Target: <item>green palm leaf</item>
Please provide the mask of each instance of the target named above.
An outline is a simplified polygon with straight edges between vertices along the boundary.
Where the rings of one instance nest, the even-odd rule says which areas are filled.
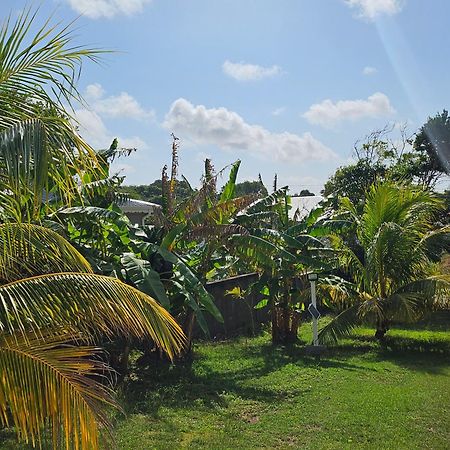
[[[341,338],[350,334],[355,327],[359,324],[359,317],[358,313],[359,309],[359,303],[346,309],[339,314],[319,331],[318,339],[321,344],[334,344]]]
[[[77,82],[83,60],[88,59],[97,61],[102,51],[86,48],[73,43],[72,26],[52,25],[48,19],[41,27],[36,27],[37,11],[25,9],[14,21],[10,15],[0,28],[0,131],[7,133],[2,135],[2,142],[10,141],[9,150],[5,149],[0,157],[0,173],[6,176],[6,180],[0,178],[0,191],[7,189],[20,199],[20,195],[31,189],[34,208],[39,204],[44,191],[47,187],[67,204],[79,195],[75,175],[81,177],[92,174],[99,178],[100,168],[94,151],[77,133],[73,120],[64,105],[71,107],[73,101],[82,101],[76,87]],[[21,200],[28,200],[23,194]]]
[[[39,206],[42,200],[42,196],[44,191],[48,190],[47,179],[49,155],[46,143],[47,142],[45,129],[41,121],[37,120],[28,120],[24,122],[20,122],[0,133],[0,164],[2,175],[2,182],[3,186],[11,191],[11,195],[15,195],[19,199],[32,193],[35,201],[35,207]]]

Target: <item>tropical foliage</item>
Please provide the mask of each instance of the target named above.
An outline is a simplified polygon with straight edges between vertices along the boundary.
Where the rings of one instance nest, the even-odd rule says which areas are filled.
[[[179,179],[178,154],[180,139],[173,134],[171,167],[162,169],[161,180],[145,189],[122,186],[124,178],[110,173],[110,163],[116,158],[129,155],[133,149],[120,148],[116,139],[108,149],[94,151],[80,136],[71,113],[75,104],[83,103],[76,86],[83,59],[97,61],[103,52],[75,45],[71,28],[47,23],[36,28],[36,13],[29,9],[14,19],[8,18],[0,32],[0,426],[14,426],[19,439],[37,447],[97,449],[108,436],[108,407],[116,407],[110,365],[102,351],[104,345],[120,354],[121,365],[113,365],[124,374],[130,348],[139,346],[144,352],[171,360],[191,349],[197,326],[208,334],[207,313],[219,322],[223,318],[206,286],[207,282],[254,271],[258,281],[248,289],[264,297],[256,307],[270,309],[273,343],[293,342],[310,297],[307,275],[312,271],[320,273],[319,291],[325,307],[337,314],[320,332],[322,342],[333,342],[363,320],[376,328],[376,337],[382,339],[394,321],[415,320],[428,310],[448,306],[450,279],[440,265],[441,258],[450,249],[447,196],[434,194],[431,188],[448,168],[448,112],[430,118],[413,140],[404,136],[402,147],[396,147],[384,131],[373,133],[357,151],[357,163],[338,170],[324,187],[330,198],[307,216],[292,211],[287,187],[278,188],[275,176],[273,192],[269,194],[262,181],[237,183],[240,160],[217,172],[207,158],[200,187],[193,189],[186,178]],[[133,226],[119,207],[128,194],[137,194],[160,201],[162,207],[151,225]],[[248,294],[235,291],[239,298]],[[410,143],[413,151],[404,151]]]
[[[119,336],[132,336],[152,342],[171,358],[181,351],[185,341],[181,329],[167,311],[151,297],[117,279],[95,274],[87,260],[61,235],[46,226],[45,216],[65,205],[83,202],[81,185],[105,178],[104,167],[92,149],[79,137],[63,104],[79,99],[76,89],[77,67],[83,58],[97,59],[98,52],[73,45],[70,29],[53,27],[47,23],[31,35],[36,15],[29,10],[18,17],[16,21],[8,20],[0,32],[0,197],[1,201],[0,220],[0,426],[14,425],[19,439],[41,447],[49,435],[49,445],[54,447],[91,449],[99,448],[100,430],[108,427],[105,406],[114,404],[109,380],[109,369],[99,356],[100,349],[96,345],[100,338]]]
[[[52,442],[55,448],[63,442],[69,448],[98,448],[99,426],[107,424],[103,404],[114,404],[110,389],[101,381],[108,372],[107,366],[98,359],[99,347],[81,345],[95,342],[95,337],[123,335],[151,340],[171,357],[180,352],[185,342],[182,331],[166,310],[150,297],[116,279],[94,274],[86,260],[67,242],[55,232],[37,225],[6,223],[0,226],[0,242],[2,249],[0,297],[2,301],[0,309],[0,366],[2,374],[0,381],[0,424],[15,424],[19,439],[40,445],[45,426],[50,426],[53,434]]]
[[[436,228],[434,220],[444,205],[435,194],[417,187],[397,185],[389,182],[374,184],[368,191],[362,214],[347,198],[342,200],[340,214],[352,222],[356,224],[357,249],[350,247],[337,233],[331,236],[334,246],[339,253],[339,267],[345,270],[349,282],[342,285],[330,285],[327,290],[332,304],[340,306],[342,312],[321,331],[320,338],[323,342],[333,341],[347,333],[362,319],[376,325],[376,337],[383,338],[392,321],[410,321],[415,320],[426,311],[442,306],[449,299],[444,296],[450,286],[450,277],[440,274],[438,263],[444,251],[449,249],[450,237],[450,230],[448,226]]]

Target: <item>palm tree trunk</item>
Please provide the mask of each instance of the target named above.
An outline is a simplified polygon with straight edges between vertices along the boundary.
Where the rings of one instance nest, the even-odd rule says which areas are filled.
[[[375,339],[376,337],[379,341],[383,341],[385,337],[385,335],[389,329],[389,321],[384,319],[377,319],[377,326],[375,334]]]
[[[195,323],[195,315],[193,311],[189,311],[184,322],[183,327],[182,327],[184,332],[187,339],[187,343],[184,351],[182,356],[184,356],[192,352],[193,331]]]

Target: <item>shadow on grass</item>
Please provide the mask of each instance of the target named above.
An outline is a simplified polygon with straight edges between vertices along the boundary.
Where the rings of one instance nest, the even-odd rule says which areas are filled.
[[[175,366],[159,361],[148,362],[143,367],[135,366],[122,388],[122,397],[125,404],[124,408],[126,413],[142,413],[159,420],[160,408],[194,408],[199,411],[209,411],[228,407],[230,398],[241,398],[271,404],[287,398],[301,396],[309,390],[310,386],[297,387],[289,386],[275,386],[265,383],[259,385],[253,381],[279,371],[288,365],[318,370],[339,369],[347,371],[374,372],[378,371],[363,362],[389,362],[413,371],[422,371],[437,375],[450,365],[450,350],[449,341],[440,341],[398,337],[388,337],[382,346],[371,336],[356,335],[349,340],[329,349],[325,355],[319,358],[306,355],[303,343],[284,346],[274,346],[269,342],[260,338],[250,342],[232,341],[227,343],[210,344],[214,356],[207,356],[202,352],[194,353],[193,360],[179,361]],[[220,367],[216,368],[209,358],[216,358],[216,362],[222,358]],[[222,345],[230,346],[222,355],[218,347]],[[222,364],[229,358],[231,367]],[[363,357],[360,365],[357,357]]]
[[[402,328],[405,330],[424,331],[449,331],[450,317],[450,310],[441,310],[432,312],[427,315],[420,321],[412,324],[402,324]]]
[[[368,370],[363,367],[344,361],[325,360],[319,361],[315,358],[305,355],[303,347],[296,345],[277,347],[266,343],[256,346],[242,346],[234,349],[233,356],[239,360],[255,361],[254,365],[239,367],[232,370],[218,371],[201,362],[206,357],[200,354],[195,354],[193,360],[179,361],[175,366],[160,361],[141,367],[135,367],[122,388],[122,397],[125,404],[124,408],[126,413],[141,413],[148,414],[154,418],[159,418],[158,412],[161,407],[194,407],[199,410],[208,410],[228,407],[228,396],[243,398],[265,403],[273,403],[294,396],[299,396],[308,391],[309,387],[295,389],[291,387],[286,389],[280,386],[273,389],[261,386],[249,385],[246,381],[266,376],[290,364],[306,367],[334,367],[349,370]],[[196,372],[192,364],[201,365],[201,370]]]

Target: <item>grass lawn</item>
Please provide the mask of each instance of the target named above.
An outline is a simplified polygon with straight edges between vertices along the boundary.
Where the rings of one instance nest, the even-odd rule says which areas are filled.
[[[127,417],[117,423],[117,441],[121,449],[152,449],[198,448],[219,449],[291,448],[342,449],[366,448],[377,449],[450,448],[450,335],[444,331],[416,330],[393,330],[390,334],[393,348],[381,349],[370,337],[374,331],[359,329],[352,340],[344,342],[322,359],[306,357],[300,345],[287,348],[272,348],[268,334],[252,339],[241,339],[232,342],[197,345],[193,363],[160,369],[149,367],[148,372],[136,372],[136,378],[130,379],[124,393],[127,404]],[[302,340],[309,340],[307,324],[301,331]]]
[[[115,424],[117,448],[123,450],[176,449],[263,449],[290,448],[323,449],[450,449],[450,336],[444,323],[440,326],[423,324],[414,328],[391,329],[387,346],[382,348],[372,340],[373,330],[358,329],[352,338],[343,342],[320,359],[306,356],[301,345],[273,348],[268,334],[248,339],[243,338],[227,342],[198,344],[192,361],[173,366],[150,363],[146,367],[134,368],[120,394],[127,416],[117,417]],[[11,435],[4,434],[0,450],[19,448],[11,443]],[[301,330],[301,340],[310,340],[309,327],[306,323]]]

